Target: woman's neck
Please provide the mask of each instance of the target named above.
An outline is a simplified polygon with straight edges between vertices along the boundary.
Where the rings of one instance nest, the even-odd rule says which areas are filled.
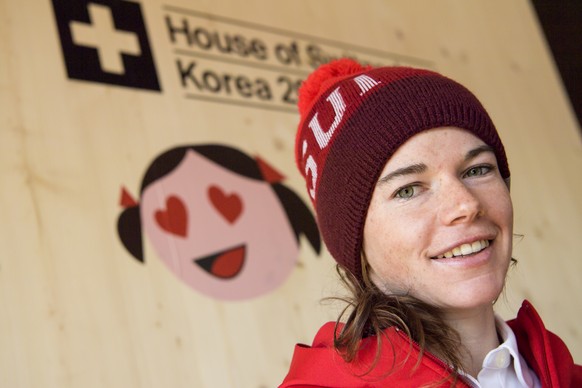
[[[492,306],[486,306],[482,308],[469,311],[453,312],[445,312],[444,318],[447,323],[458,332],[461,340],[461,359],[464,371],[476,378],[482,367],[483,361],[488,352],[500,345],[496,328],[494,311]]]

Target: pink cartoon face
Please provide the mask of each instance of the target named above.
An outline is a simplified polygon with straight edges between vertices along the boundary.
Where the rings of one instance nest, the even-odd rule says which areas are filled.
[[[298,243],[285,210],[270,184],[266,181],[249,178],[226,169],[192,150],[188,150],[179,164],[169,173],[147,186],[142,194],[139,213],[143,230],[158,256],[177,277],[192,288],[209,296],[225,300],[237,300],[250,298],[266,293],[280,286],[293,270],[298,257]]]

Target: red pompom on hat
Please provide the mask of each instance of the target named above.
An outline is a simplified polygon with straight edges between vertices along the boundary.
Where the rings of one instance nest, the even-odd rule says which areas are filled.
[[[297,166],[306,180],[307,189],[316,211],[319,229],[329,252],[340,265],[361,280],[361,257],[364,222],[375,185],[385,164],[398,148],[414,135],[424,130],[449,126],[465,129],[480,138],[494,150],[502,177],[508,182],[510,174],[504,147],[488,114],[474,95],[462,85],[433,71],[404,67],[379,67],[363,66],[351,59],[341,59],[321,66],[310,75],[300,88],[298,107],[301,117],[296,138],[295,153]]]
[[[301,116],[304,116],[313,103],[326,88],[325,87],[346,77],[366,71],[371,69],[371,66],[364,67],[359,63],[353,60],[345,58],[326,64],[320,66],[312,73],[308,77],[302,84],[299,90],[298,109]]]

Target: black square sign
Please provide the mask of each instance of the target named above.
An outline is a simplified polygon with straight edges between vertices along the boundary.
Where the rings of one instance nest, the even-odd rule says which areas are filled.
[[[140,4],[122,0],[52,0],[60,37],[68,78],[143,89],[161,91],[141,10]]]

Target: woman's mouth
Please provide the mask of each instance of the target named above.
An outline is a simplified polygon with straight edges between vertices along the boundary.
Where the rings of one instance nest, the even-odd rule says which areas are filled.
[[[463,244],[454,248],[453,249],[435,257],[432,259],[440,259],[457,257],[466,256],[477,253],[483,250],[489,246],[491,242],[488,240],[479,240],[472,243]]]

